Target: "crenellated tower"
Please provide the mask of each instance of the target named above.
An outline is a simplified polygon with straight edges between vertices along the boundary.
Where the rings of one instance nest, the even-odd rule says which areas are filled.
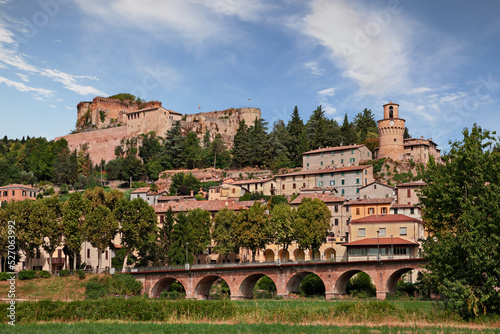
[[[399,105],[391,102],[384,105],[384,118],[378,121],[379,145],[377,158],[383,158],[388,157],[394,160],[402,160],[404,153],[404,142],[405,120],[400,118],[399,117]]]

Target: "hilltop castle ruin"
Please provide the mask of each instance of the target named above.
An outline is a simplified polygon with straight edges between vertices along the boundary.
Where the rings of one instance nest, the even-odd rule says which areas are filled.
[[[56,140],[63,138],[68,141],[68,145],[71,150],[79,149],[81,145],[87,144],[91,159],[96,163],[102,160],[108,161],[115,158],[115,148],[121,145],[122,140],[140,136],[152,132],[163,137],[168,130],[172,128],[176,121],[180,121],[183,135],[193,130],[201,140],[208,130],[212,141],[216,134],[221,134],[228,148],[232,147],[233,139],[241,120],[244,120],[247,125],[252,125],[256,119],[260,119],[261,111],[257,108],[244,108],[185,115],[174,111],[163,108],[161,101],[140,102],[99,97],[95,97],[91,102],[80,102],[77,106],[77,120],[75,133],[61,137],[56,138]]]

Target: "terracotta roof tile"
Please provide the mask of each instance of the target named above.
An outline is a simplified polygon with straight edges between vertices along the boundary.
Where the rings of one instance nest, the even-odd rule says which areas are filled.
[[[400,214],[387,214],[383,215],[372,215],[357,219],[351,221],[351,224],[362,223],[377,223],[384,222],[382,223],[403,222],[422,222],[421,220],[404,215]]]
[[[248,184],[263,183],[274,179],[272,178],[267,178],[265,179],[255,179],[239,180],[232,183],[234,185],[243,185]]]
[[[148,187],[142,187],[140,188],[139,188],[131,192],[132,194],[139,193],[146,193],[150,192],[150,188]]]
[[[303,153],[303,155],[306,154],[311,154],[324,152],[339,151],[344,150],[355,149],[366,145],[362,144],[359,144],[361,145],[340,146],[334,147],[329,147],[313,150],[306,152]]]
[[[231,210],[237,211],[248,208],[233,201],[215,200],[209,201],[185,201],[173,203],[158,204],[153,206],[156,213],[162,213],[168,211],[170,206],[174,212],[184,212],[198,208],[212,212],[217,212],[227,207],[230,211]]]
[[[17,188],[26,189],[37,191],[41,191],[40,190],[29,185],[17,184],[11,184],[4,186],[0,187],[1,190],[14,189],[19,189]]]
[[[391,237],[386,237],[382,238],[367,238],[346,243],[342,245],[347,247],[351,246],[365,246],[388,245],[418,245],[418,243],[397,237],[389,238]]]
[[[421,180],[419,180],[417,181],[411,182],[399,184],[400,185],[396,185],[396,187],[415,187],[426,186],[427,184],[427,183]]]
[[[409,204],[411,205],[407,204],[401,204],[395,203],[391,205],[391,208],[416,208],[416,206]]]
[[[304,198],[317,198],[326,203],[335,202],[344,202],[345,198],[333,196],[329,194],[309,193],[305,193],[301,194],[290,203],[290,204],[295,205],[297,205],[301,203]]]
[[[371,199],[359,199],[348,202],[346,205],[356,205],[375,204],[391,204],[393,200],[393,198],[373,198]]]
[[[368,168],[372,166],[373,165],[363,165],[359,166],[352,166],[337,168],[330,168],[311,170],[302,170],[302,171],[285,174],[277,175],[275,177],[287,176],[302,175],[318,174],[325,173],[334,173],[350,171],[363,170]]]

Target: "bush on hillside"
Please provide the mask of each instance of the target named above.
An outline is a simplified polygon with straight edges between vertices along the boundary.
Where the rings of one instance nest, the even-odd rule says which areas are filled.
[[[21,280],[25,280],[32,279],[36,278],[36,271],[32,270],[21,270],[18,274],[19,279]]]
[[[37,277],[44,278],[49,278],[53,275],[48,271],[44,270],[37,272]]]
[[[70,276],[70,270],[64,269],[60,271],[59,274],[60,277],[66,277]]]

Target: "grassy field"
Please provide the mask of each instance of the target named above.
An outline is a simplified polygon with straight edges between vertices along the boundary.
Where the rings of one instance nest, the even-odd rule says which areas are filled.
[[[89,323],[67,324],[52,324],[23,325],[14,327],[6,325],[0,325],[0,332],[5,333],[45,333],[49,334],[86,333],[191,333],[199,334],[238,333],[336,333],[397,334],[418,334],[422,333],[451,334],[500,333],[500,329],[478,329],[434,326],[424,327],[397,327],[381,326],[377,327],[361,326],[348,326],[342,327],[334,325],[330,326],[318,325],[297,325],[275,324],[236,324],[232,325],[224,324],[177,324],[125,323]]]

